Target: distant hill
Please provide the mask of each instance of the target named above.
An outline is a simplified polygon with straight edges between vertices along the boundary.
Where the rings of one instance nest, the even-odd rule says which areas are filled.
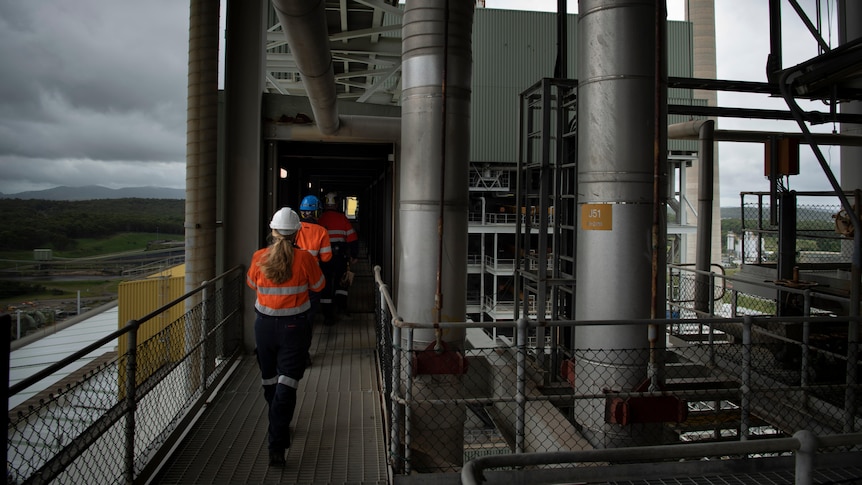
[[[720,207],[720,216],[722,219],[735,218],[741,218],[741,209],[738,207]]]
[[[68,200],[66,201],[86,200],[109,199],[137,198],[150,199],[185,199],[185,190],[160,187],[133,187],[114,189],[96,185],[76,187],[61,186],[50,189],[9,194],[0,193],[0,198],[13,199]]]

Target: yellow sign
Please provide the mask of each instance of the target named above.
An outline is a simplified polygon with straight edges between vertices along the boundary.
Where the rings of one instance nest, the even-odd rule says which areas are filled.
[[[581,211],[581,230],[612,230],[612,204],[583,204]]]

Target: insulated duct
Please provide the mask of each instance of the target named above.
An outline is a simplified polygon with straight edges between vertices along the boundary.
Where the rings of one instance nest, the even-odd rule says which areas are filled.
[[[401,118],[377,116],[349,115],[340,115],[339,120],[339,128],[329,135],[322,134],[314,125],[271,123],[265,127],[267,137],[271,139],[289,139],[293,141],[330,141],[334,140],[343,141],[381,142],[400,143],[401,129]]]
[[[472,63],[472,21],[475,2],[459,0],[409,0],[406,5],[402,19],[402,109],[399,219],[398,224],[398,266],[397,307],[405,322],[462,322],[466,315],[466,269],[468,220],[468,169],[470,138],[470,106]],[[418,469],[453,469],[462,463],[464,409],[450,405],[423,407],[414,411],[414,424],[410,434],[413,457],[411,463]],[[460,397],[460,376],[439,375],[420,376],[414,385],[413,396],[443,399]],[[418,349],[445,344],[449,350],[463,349],[465,330],[418,330],[414,332],[413,347]]]
[[[649,0],[581,0],[578,24],[578,189],[581,222],[577,234],[576,320],[616,320],[649,319],[659,307],[664,318],[664,237],[667,219],[660,214],[666,208],[656,199],[667,190],[654,184],[666,183],[666,70],[663,66],[666,13],[662,3]],[[599,395],[606,389],[632,391],[649,377],[646,369],[651,367],[649,337],[645,325],[578,326],[575,333],[576,394]],[[605,399],[576,399],[575,418],[582,426],[583,433],[594,447],[615,447],[647,443],[653,429],[646,425],[620,425],[605,422]]]
[[[715,120],[696,120],[669,126],[668,138],[684,138],[697,136],[699,140],[698,154],[699,158],[699,174],[698,209],[696,251],[696,270],[704,272],[709,271],[711,265],[714,191],[714,151],[715,141],[714,134]],[[700,311],[707,312],[709,308],[709,299],[713,293],[707,275],[698,272],[695,278],[695,308]]]
[[[333,135],[339,127],[336,103],[337,99],[325,12],[325,0],[308,1],[304,0],[272,0],[272,5],[281,24],[307,93],[318,129],[325,135]]]

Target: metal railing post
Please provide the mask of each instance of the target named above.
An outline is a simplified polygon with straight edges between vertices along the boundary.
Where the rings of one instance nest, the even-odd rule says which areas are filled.
[[[516,390],[516,401],[517,405],[516,418],[516,434],[515,453],[524,453],[525,429],[525,414],[526,396],[525,392],[526,382],[526,351],[527,329],[527,319],[523,317],[517,321],[517,367]]]
[[[138,322],[132,319],[127,325],[134,327],[132,331],[127,332],[126,337],[128,340],[128,351],[126,365],[126,383],[125,410],[126,414],[124,476],[126,484],[131,485],[134,483],[135,442],[136,400],[137,336]]]
[[[2,354],[2,377],[4,384],[2,392],[4,397],[3,401],[8,411],[10,394],[9,391],[11,359],[11,331],[12,321],[10,313],[0,314],[0,342]],[[2,445],[4,450],[8,450],[9,434],[7,431],[4,436]],[[7,418],[5,421],[7,429],[9,429],[9,413],[6,413]],[[11,481],[9,476],[6,481]]]
[[[393,317],[392,340],[392,369],[391,373],[392,405],[392,421],[390,451],[393,461],[398,459],[398,463],[392,463],[396,473],[402,469],[403,462],[397,457],[401,456],[400,450],[401,444],[401,434],[402,406],[400,403],[401,394],[400,390],[401,386],[401,360],[402,356],[401,347],[401,328],[396,325]]]
[[[715,273],[711,271],[708,278],[709,292],[708,302],[709,316],[714,318],[715,314],[715,300],[714,296],[715,282]]]
[[[742,339],[742,383],[740,387],[741,398],[740,401],[740,440],[748,440],[750,422],[749,422],[751,402],[750,404],[751,380],[751,346],[752,316],[745,316],[743,320]]]
[[[207,280],[201,283],[203,289],[202,293],[201,333],[201,357],[199,365],[201,378],[200,388],[202,392],[206,390],[207,382],[208,343],[208,330],[210,327],[211,311],[210,307],[211,301],[210,291]]]
[[[812,472],[814,468],[814,460],[818,446],[818,439],[816,435],[808,430],[800,430],[792,435],[799,443],[799,447],[795,453],[795,485],[810,485],[813,483],[812,478]]]
[[[408,328],[406,341],[407,347],[406,352],[404,377],[405,387],[405,414],[404,419],[405,425],[404,454],[405,474],[411,474],[411,466],[410,462],[412,455],[410,448],[411,440],[410,434],[412,430],[411,424],[412,414],[412,403],[413,365],[412,361],[413,351],[413,328]]]
[[[844,408],[844,432],[849,433],[855,430],[856,387],[857,383],[858,353],[858,333],[859,329],[858,316],[851,317],[848,322],[847,352],[846,373],[845,399]]]
[[[731,289],[731,303],[730,301],[731,309],[731,317],[735,319],[738,315],[738,307],[737,309],[738,301],[738,291],[735,289]]]
[[[709,325],[708,336],[708,344],[709,360],[710,366],[715,366],[715,342],[714,325]],[[714,318],[715,312],[715,301],[713,297],[714,292],[715,276],[713,272],[710,272],[709,277],[709,287],[710,293],[708,309],[709,309],[709,316]]]
[[[802,333],[801,355],[800,384],[804,408],[808,408],[808,392],[807,388],[809,384],[809,374],[808,374],[810,355],[810,322],[807,320],[803,322]],[[805,289],[803,293],[804,297],[804,316],[809,317],[811,306],[811,293],[810,289]]]

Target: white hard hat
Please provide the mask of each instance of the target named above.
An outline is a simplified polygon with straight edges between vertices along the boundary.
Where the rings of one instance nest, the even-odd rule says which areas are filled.
[[[338,195],[334,192],[328,192],[325,196],[325,205],[328,206],[336,206],[337,204],[336,200]]]
[[[284,207],[274,214],[270,223],[270,228],[276,230],[283,235],[290,235],[298,231],[301,226],[301,222],[297,213],[288,207]]]

